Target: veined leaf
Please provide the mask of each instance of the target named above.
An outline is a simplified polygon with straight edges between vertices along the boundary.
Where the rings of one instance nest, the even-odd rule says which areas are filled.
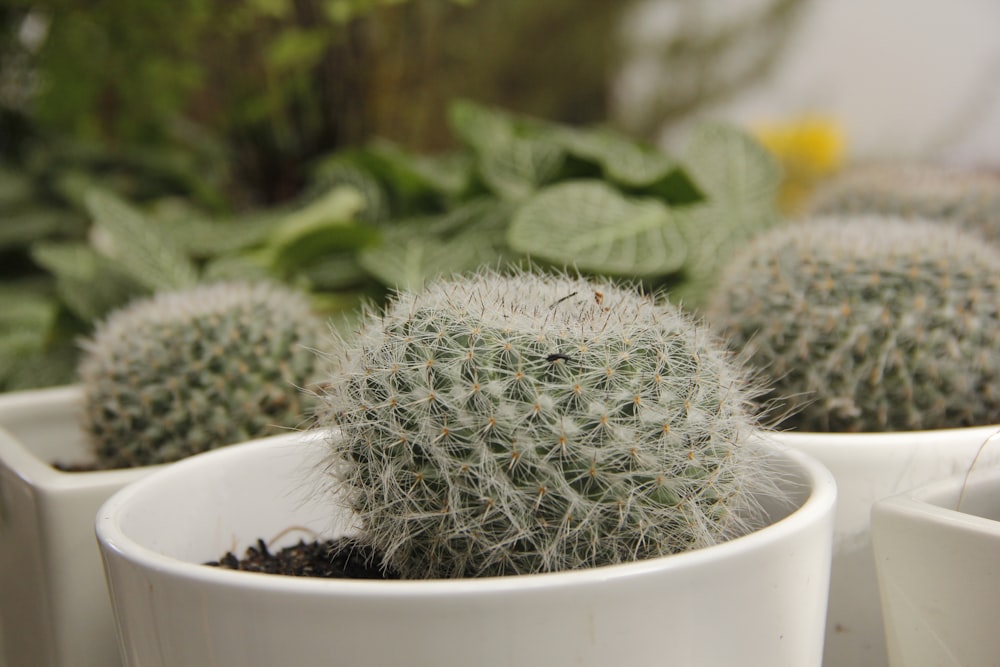
[[[42,351],[57,320],[58,304],[54,297],[36,291],[22,289],[15,287],[0,288],[0,303],[4,304],[0,312],[0,356],[15,357],[20,354]]]
[[[256,281],[274,278],[271,266],[273,259],[267,251],[255,250],[247,252],[221,255],[208,260],[203,269],[203,280],[207,282],[230,280]]]
[[[706,195],[705,202],[684,209],[681,218],[681,229],[691,250],[684,268],[685,282],[671,296],[697,306],[711,288],[722,265],[736,249],[752,236],[776,224],[781,219],[776,202],[781,178],[780,168],[771,155],[747,134],[732,125],[707,123],[697,128],[682,158],[682,163]]]
[[[564,163],[565,153],[555,144],[548,141],[513,137],[505,144],[493,146],[490,150],[480,154],[479,167],[482,178],[492,191],[502,197],[515,200],[527,198],[540,187],[554,180]]]
[[[327,255],[305,268],[302,274],[313,290],[328,291],[345,289],[364,284],[369,281],[368,274],[360,265],[354,253],[336,253]]]
[[[393,186],[400,187],[403,181],[411,183],[411,187],[432,191],[450,197],[458,197],[468,188],[472,177],[472,163],[471,156],[463,152],[450,153],[439,155],[424,155],[412,154],[385,140],[379,140],[374,142],[366,151],[380,162],[383,172],[381,176],[389,179]]]
[[[283,218],[280,211],[267,211],[243,215],[232,219],[213,219],[191,207],[184,200],[168,199],[156,203],[149,213],[157,222],[160,230],[171,237],[188,257],[209,258],[263,244]]]
[[[95,233],[94,244],[101,254],[113,260],[128,275],[138,283],[150,290],[178,289],[194,285],[198,282],[198,271],[174,238],[137,210],[109,193],[94,189],[86,196],[86,206],[93,220]]]
[[[356,214],[357,218],[366,222],[377,223],[389,218],[391,213],[388,194],[383,186],[368,169],[353,163],[349,158],[336,155],[319,163],[311,172],[309,192],[328,192],[337,187],[345,186],[353,188],[362,196],[363,203]]]
[[[439,216],[402,222],[385,231],[381,244],[365,250],[357,257],[360,265],[386,286],[401,289],[419,290],[430,279],[471,270],[486,264],[495,264],[501,261],[506,251],[505,232],[513,207],[510,203],[493,199],[474,201],[449,213]]]
[[[565,161],[565,151],[553,137],[546,124],[463,101],[454,103],[450,110],[450,120],[455,131],[476,153],[479,172],[485,184],[497,195],[511,199],[522,199],[530,195],[541,186],[556,179]]]
[[[123,305],[133,297],[145,292],[142,286],[118,269],[116,262],[110,262],[100,256],[86,243],[39,243],[32,247],[31,254],[34,261],[55,276],[57,294],[68,310],[85,322],[91,322],[102,317],[112,309]]]
[[[270,236],[270,245],[280,248],[293,243],[316,230],[334,224],[344,225],[354,220],[359,211],[364,207],[364,198],[358,190],[349,186],[338,186],[304,207],[286,215]]]
[[[608,128],[579,129],[564,127],[553,133],[557,142],[575,157],[596,163],[603,171],[607,178],[622,185],[633,187],[648,186],[667,177],[672,172],[679,168],[675,160],[658,150],[644,145]]]
[[[555,264],[600,273],[642,276],[667,274],[676,271],[683,265],[687,252],[687,244],[681,233],[676,212],[658,200],[647,198],[628,198],[603,181],[581,181],[568,182],[551,187],[529,199],[516,213],[508,231],[508,242],[513,249]]]
[[[733,207],[775,208],[776,193],[781,180],[781,170],[777,160],[747,133],[730,124],[707,122],[697,126],[681,158],[681,163],[707,197],[709,203],[725,202]]]
[[[76,213],[49,206],[33,206],[0,212],[0,249],[23,247],[47,238],[83,235],[87,223]]]
[[[312,262],[330,253],[357,249],[373,244],[379,237],[379,231],[370,224],[356,222],[354,218],[364,205],[364,199],[356,189],[346,186],[333,188],[328,194],[288,216],[275,230],[269,238],[268,248],[272,253],[272,266],[281,273],[303,269]]]
[[[27,350],[19,347],[23,344],[14,338],[0,335],[0,390],[11,391],[68,384],[74,380],[78,351],[75,345],[69,341],[62,341],[57,344],[40,349]]]

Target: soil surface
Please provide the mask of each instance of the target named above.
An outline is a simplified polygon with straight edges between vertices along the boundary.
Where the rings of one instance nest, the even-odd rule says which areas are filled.
[[[380,559],[374,549],[350,539],[341,539],[308,542],[302,541],[295,545],[283,548],[272,554],[263,540],[248,548],[241,559],[230,551],[217,561],[206,563],[207,565],[237,570],[293,576],[328,578],[367,579],[399,579],[396,573],[383,570],[378,564]]]
[[[53,468],[62,472],[91,472],[109,470],[114,469],[96,462],[71,463],[56,461],[51,464]]]

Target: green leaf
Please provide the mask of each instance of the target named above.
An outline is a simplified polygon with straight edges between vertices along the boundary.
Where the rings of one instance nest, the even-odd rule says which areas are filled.
[[[608,128],[577,129],[565,127],[554,133],[555,140],[573,156],[596,163],[601,168],[608,179],[625,186],[638,187],[651,185],[665,178],[672,172],[678,169],[678,163],[657,149],[644,145]]]
[[[173,237],[159,228],[154,222],[135,209],[109,193],[99,190],[92,190],[86,197],[87,209],[92,217],[96,234],[94,243],[99,252],[116,263],[124,273],[151,291],[184,288],[198,283],[198,271]]]
[[[776,224],[781,219],[776,202],[781,178],[780,168],[772,156],[747,134],[733,126],[717,123],[704,123],[696,129],[681,160],[685,168],[705,194],[705,202],[683,210],[681,229],[691,250],[684,268],[685,282],[671,296],[695,306],[702,302],[713,285],[724,262],[728,261],[734,251],[754,235]]]
[[[380,244],[365,250],[357,257],[360,265],[386,286],[400,289],[420,290],[427,281],[437,277],[468,271],[484,265],[495,265],[501,263],[506,254],[505,231],[514,207],[506,202],[494,199],[474,201],[446,214],[401,222],[385,231]]]
[[[190,257],[206,259],[260,245],[264,243],[282,221],[285,212],[273,210],[252,213],[231,219],[214,219],[191,207],[186,201],[171,198],[157,202],[150,213],[163,233],[169,235],[184,254]]]
[[[450,110],[450,119],[454,130],[475,152],[480,175],[486,185],[497,195],[509,199],[522,199],[529,196],[540,187],[555,180],[558,176],[565,162],[566,153],[553,137],[548,125],[465,101],[454,103]]]
[[[309,283],[313,290],[327,291],[340,290],[361,285],[370,281],[368,274],[361,266],[354,254],[346,253],[339,253],[325,256],[306,268],[302,274]]]
[[[17,350],[19,343],[0,335],[0,388],[4,391],[12,391],[69,384],[74,380],[78,353],[76,346],[71,341],[63,341],[40,350]]]
[[[25,247],[34,242],[54,237],[81,236],[86,226],[85,220],[75,213],[51,206],[34,206],[15,209],[11,211],[0,212],[0,250]]]
[[[377,241],[379,234],[377,229],[368,224],[355,222],[353,219],[364,206],[364,198],[354,187],[340,186],[305,207],[287,216],[269,237],[268,246],[273,255],[273,265],[279,272],[296,271],[329,253],[362,248]]]
[[[203,268],[203,281],[208,282],[234,280],[255,281],[275,278],[271,267],[273,259],[270,254],[264,251],[257,250],[252,252],[221,255],[210,259]]]
[[[332,225],[344,225],[352,221],[363,208],[365,203],[364,197],[357,189],[349,186],[338,186],[297,211],[287,214],[270,236],[269,242],[273,246],[280,248],[295,242],[314,231]]]
[[[0,303],[4,304],[0,312],[0,336],[3,340],[4,353],[16,354],[31,351],[39,351],[43,348],[56,321],[59,305],[53,296],[30,289],[26,289],[15,283],[14,286],[0,288]]]
[[[19,171],[6,166],[0,165],[0,209],[7,209],[22,206],[32,201],[35,196],[34,187],[30,179]]]
[[[121,306],[137,295],[145,293],[141,285],[120,270],[116,263],[110,263],[85,243],[39,243],[32,247],[31,254],[34,261],[55,276],[57,294],[69,311],[86,323],[102,318],[111,310]]]
[[[368,153],[380,163],[375,175],[389,180],[394,187],[405,189],[408,182],[410,187],[451,197],[458,197],[469,188],[472,177],[473,162],[470,155],[463,152],[447,153],[439,155],[422,155],[409,153],[393,143],[383,140],[377,140],[367,149]]]
[[[687,245],[681,233],[676,211],[656,199],[627,197],[605,182],[581,180],[563,183],[544,190],[527,201],[515,215],[508,232],[508,242],[513,249],[554,264],[597,273],[641,276],[662,275],[676,271],[683,265],[687,252]]]
[[[321,30],[285,29],[272,40],[267,48],[265,58],[268,65],[276,72],[286,72],[294,70],[303,71],[312,67],[319,61],[328,45],[328,36]]]
[[[321,161],[311,172],[310,185],[306,196],[315,193],[326,193],[337,187],[346,186],[354,188],[363,197],[363,203],[356,214],[359,219],[373,223],[384,221],[391,216],[388,192],[369,170],[342,155],[335,155]]]
[[[710,204],[724,203],[728,209],[749,209],[751,220],[765,210],[776,210],[776,194],[781,181],[781,168],[773,156],[747,133],[732,125],[714,122],[705,122],[696,127],[680,160],[687,172],[704,193]],[[741,216],[741,224],[746,224],[748,216]]]

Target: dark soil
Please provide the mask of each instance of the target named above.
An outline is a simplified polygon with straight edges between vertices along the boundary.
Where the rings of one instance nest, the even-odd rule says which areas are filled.
[[[97,462],[73,463],[57,462],[52,463],[52,467],[62,472],[91,472],[109,470],[114,469]]]
[[[341,538],[333,540],[307,542],[303,541],[272,554],[263,540],[258,540],[256,545],[249,547],[242,559],[229,552],[219,560],[206,563],[206,565],[238,570],[291,576],[350,579],[381,579],[388,580],[400,578],[396,573],[382,569],[378,564],[380,559],[373,549],[354,540]]]

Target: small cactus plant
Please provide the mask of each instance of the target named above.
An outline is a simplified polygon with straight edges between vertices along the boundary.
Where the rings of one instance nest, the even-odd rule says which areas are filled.
[[[536,573],[625,562],[711,545],[758,527],[762,515],[756,494],[772,492],[767,460],[748,440],[755,431],[744,378],[717,341],[671,306],[617,284],[593,284],[581,278],[517,272],[508,276],[484,270],[471,277],[438,281],[419,294],[399,293],[381,315],[369,310],[357,338],[339,341],[332,359],[338,367],[320,396],[322,421],[339,426],[341,434],[331,439],[331,461],[340,468],[336,487],[359,518],[362,537],[383,554],[384,564],[407,578],[438,578]]]
[[[809,214],[815,216],[873,214],[907,218],[951,220],[966,229],[975,231],[993,241],[1000,241],[1000,174],[986,171],[940,165],[905,163],[876,163],[858,166],[847,170],[816,191],[809,205]]]
[[[779,400],[788,414],[782,426],[813,432],[898,431],[992,424],[1000,419],[1000,250],[976,236],[940,222],[857,216],[841,218],[817,218],[776,229],[751,242],[726,270],[706,314],[736,350],[742,350],[751,364],[768,374],[773,385],[769,398]]]
[[[317,364],[315,348],[324,331],[322,321],[311,312],[305,296],[276,284],[235,282],[213,284],[154,295],[113,312],[97,326],[92,337],[84,342],[78,373],[83,393],[81,423],[103,467],[127,467],[163,463],[227,444],[275,433],[279,429],[300,426],[306,415],[301,387],[313,378]]]

